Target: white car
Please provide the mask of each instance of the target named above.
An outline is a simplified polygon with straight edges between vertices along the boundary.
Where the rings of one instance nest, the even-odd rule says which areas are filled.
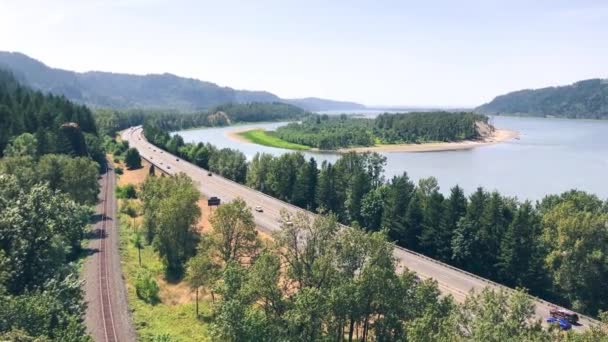
[[[258,212],[263,212],[263,208],[262,207],[258,205],[259,206],[257,206],[253,209]]]

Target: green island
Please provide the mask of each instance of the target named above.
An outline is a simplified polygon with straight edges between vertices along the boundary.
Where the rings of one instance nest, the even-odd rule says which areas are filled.
[[[249,141],[257,144],[266,146],[282,148],[294,150],[308,150],[312,148],[306,145],[294,143],[284,140],[276,136],[273,131],[267,131],[263,129],[253,129],[237,133],[237,135]]]
[[[267,146],[299,150],[304,150],[314,148],[324,150],[334,150],[342,148],[359,147],[366,147],[403,144],[415,144],[451,142],[459,142],[467,140],[479,140],[489,135],[494,129],[488,122],[488,116],[465,112],[454,113],[446,112],[418,112],[414,113],[382,114],[375,119],[354,117],[345,115],[336,116],[320,115],[310,115],[300,122],[296,122],[280,127],[275,131],[268,131],[261,129],[254,129],[238,133],[239,136],[251,142]]]

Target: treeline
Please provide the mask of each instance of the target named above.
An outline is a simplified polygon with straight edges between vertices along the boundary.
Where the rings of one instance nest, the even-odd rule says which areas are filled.
[[[194,127],[213,126],[223,126],[239,122],[254,122],[267,121],[290,120],[301,118],[309,113],[304,110],[295,106],[279,102],[265,103],[251,102],[253,103],[230,103],[214,107],[206,111],[191,113],[143,110],[138,109],[123,111],[104,109],[96,110],[95,115],[100,132],[112,136],[119,131],[134,126],[146,124],[168,131],[180,130]]]
[[[476,124],[479,122],[488,123],[488,117],[478,114],[463,112],[456,113],[444,112],[425,112],[423,113],[383,114],[378,116],[374,121],[374,133],[383,143],[413,143],[433,141],[438,141],[447,142],[451,141],[472,140],[480,137]]]
[[[149,126],[145,134],[150,141],[202,167],[280,199],[313,211],[334,213],[341,223],[363,227],[369,231],[387,230],[389,237],[400,245],[509,286],[528,288],[532,293],[592,315],[608,308],[608,301],[597,281],[601,279],[608,280],[608,232],[603,227],[608,218],[608,205],[593,195],[576,191],[547,197],[538,203],[525,202],[480,188],[468,197],[457,185],[447,197],[442,194],[434,178],[422,179],[415,185],[405,173],[386,181],[383,175],[386,158],[378,154],[345,153],[335,164],[325,162],[318,166],[314,159],[307,160],[299,153],[284,154],[277,157],[267,154],[258,154],[248,163],[240,151],[228,149],[219,150],[210,144],[185,144],[179,135],[170,136]],[[571,251],[566,258],[562,251]]]
[[[104,152],[91,113],[87,108],[75,105],[61,97],[35,92],[18,84],[10,73],[0,71],[0,155],[4,155],[0,162],[0,340],[15,341],[89,341],[83,321],[85,306],[79,278],[77,262],[83,251],[81,244],[86,232],[91,214],[90,205],[96,203],[99,185],[97,181],[99,164],[90,158],[103,161]]]
[[[275,132],[276,136],[286,141],[299,144],[318,148],[324,150],[333,150],[341,147],[358,146],[371,146],[375,144],[374,136],[371,129],[373,121],[369,119],[351,118],[344,115],[339,116],[317,115],[313,115],[299,123],[291,123],[285,126],[279,127]]]
[[[144,127],[144,134],[147,140],[171,153],[179,156],[205,169],[210,170],[227,178],[243,184],[247,174],[247,161],[245,155],[241,152],[237,150],[227,148],[219,149],[210,143],[205,144],[201,143],[196,144],[188,143],[186,144],[183,139],[179,134],[170,135],[166,132],[157,128],[152,125],[146,124]]]
[[[488,118],[482,115],[471,113],[426,112],[422,113],[382,114],[374,119],[356,118],[345,116],[312,115],[299,123],[293,123],[278,128],[275,132],[276,136],[286,141],[327,150],[331,150],[344,147],[361,146],[372,146],[378,143],[392,144],[401,143],[420,143],[434,141],[448,142],[477,139],[481,137],[477,123],[487,124]]]
[[[94,119],[89,109],[84,106],[76,105],[61,96],[47,95],[20,85],[11,73],[0,69],[0,158],[12,138],[28,132],[35,137],[36,147],[36,153],[40,155],[48,153],[68,154],[75,156],[88,156],[87,142],[96,138],[97,131]]]

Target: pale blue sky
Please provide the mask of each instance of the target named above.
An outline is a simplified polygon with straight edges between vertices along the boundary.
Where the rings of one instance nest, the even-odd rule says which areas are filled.
[[[51,66],[80,71],[96,70],[142,74],[168,72],[242,89],[268,90],[282,97],[313,96],[356,101],[371,105],[405,105],[474,106],[490,100],[495,96],[513,90],[571,83],[581,79],[608,76],[608,1],[491,1],[316,1],[292,1],[288,0],[250,1],[88,0],[0,0],[0,50],[19,51],[41,60]]]

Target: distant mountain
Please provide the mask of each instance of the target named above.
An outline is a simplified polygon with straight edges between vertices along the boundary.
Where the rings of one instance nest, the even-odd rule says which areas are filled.
[[[475,111],[483,114],[506,115],[516,115],[571,118],[602,119],[608,119],[608,80],[596,79],[590,79],[577,82],[571,85],[554,87],[550,87],[532,90],[521,90],[499,96],[490,102],[476,108]]]
[[[161,74],[136,75],[94,71],[81,73],[49,67],[41,62],[21,53],[5,52],[0,51],[0,68],[10,69],[20,81],[34,88],[47,92],[65,95],[68,99],[95,107],[105,107],[119,109],[133,108],[174,109],[189,111],[204,109],[231,102],[241,103],[250,102],[283,102],[295,105],[309,111],[338,109],[359,109],[365,106],[356,103],[335,101],[315,98],[295,99],[281,99],[277,95],[264,91],[237,90],[229,87],[221,87],[216,84],[191,78],[186,78],[167,73]]]
[[[349,110],[363,109],[367,108],[363,105],[355,102],[339,101],[323,99],[319,98],[309,97],[310,98],[292,99],[284,99],[283,101],[310,111],[340,110]]]

